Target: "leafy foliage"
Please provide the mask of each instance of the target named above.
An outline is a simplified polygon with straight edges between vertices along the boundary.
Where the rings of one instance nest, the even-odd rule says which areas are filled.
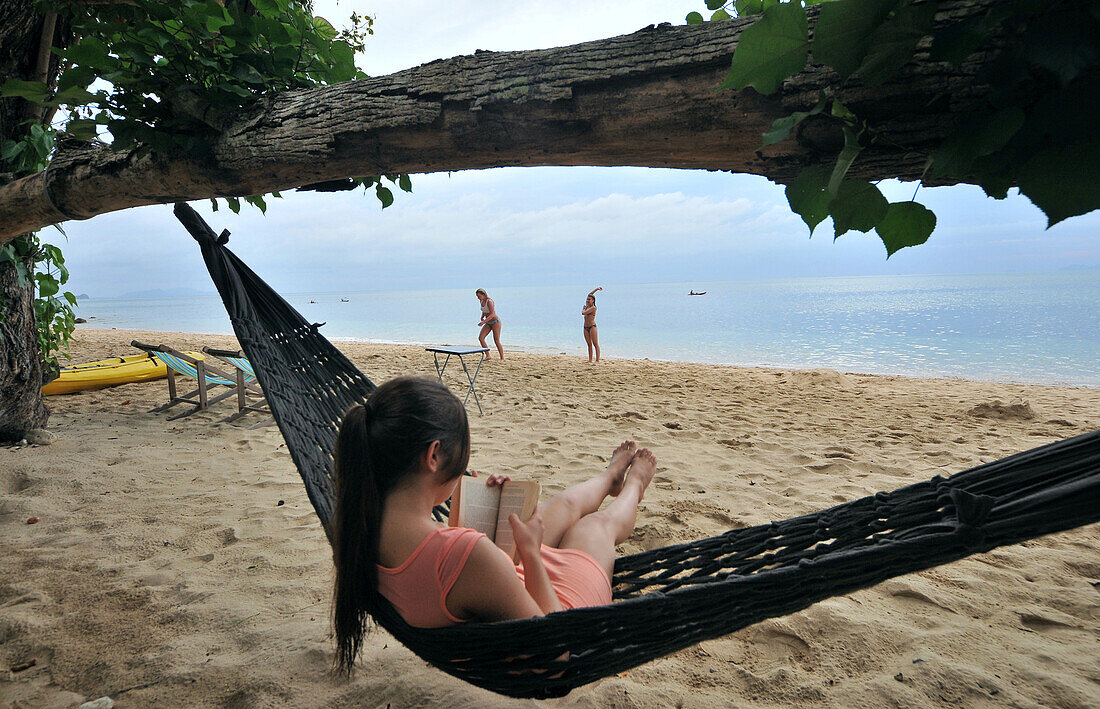
[[[805,12],[801,6],[793,4],[777,4],[767,9],[757,23],[746,29],[739,39],[738,50],[735,54],[730,71],[721,87],[726,88],[742,89],[750,86],[765,94],[773,93],[784,79],[801,70],[805,65],[809,52],[808,24]]]
[[[170,3],[153,0],[141,0],[105,5],[68,0],[60,5],[71,14],[71,25],[79,40],[65,49],[55,49],[65,64],[52,95],[44,84],[10,79],[0,89],[0,96],[19,96],[45,105],[66,107],[72,114],[64,130],[74,137],[89,140],[109,133],[113,147],[120,149],[135,147],[162,153],[180,150],[199,156],[207,154],[213,137],[229,118],[261,97],[288,90],[366,77],[354,64],[355,55],[364,50],[367,37],[373,33],[371,18],[352,13],[350,27],[338,31],[327,19],[312,16],[310,3],[299,0],[182,0]],[[262,196],[242,196],[246,202],[266,210]],[[239,209],[240,200],[227,201],[231,209]]]
[[[372,31],[372,18],[352,13],[350,27],[338,30],[324,18],[312,16],[311,2],[300,0],[131,0],[115,3],[90,3],[77,0],[45,0],[42,5],[65,15],[77,40],[68,47],[52,49],[63,61],[56,85],[10,78],[0,86],[0,95],[67,110],[66,134],[84,140],[109,138],[115,149],[133,148],[165,154],[178,150],[201,157],[229,117],[263,97],[281,91],[365,77],[353,63]],[[75,298],[61,289],[69,275],[60,249],[40,241],[37,235],[28,235],[0,248],[0,264],[14,269],[23,287],[33,279],[37,288],[35,314],[42,355],[56,367],[56,353],[64,351],[73,331]],[[52,129],[30,121],[22,138],[0,143],[0,171],[22,176],[43,170],[54,149]],[[394,195],[377,177],[359,179],[365,187],[372,187],[383,208],[393,203]],[[229,196],[225,202],[236,213],[243,202],[266,212],[265,195]],[[412,183],[406,174],[386,178],[410,192]]]
[[[812,231],[828,216],[833,218],[835,237],[849,230],[876,231],[890,256],[899,249],[925,243],[936,226],[935,214],[913,200],[889,204],[873,184],[845,179],[862,150],[878,141],[875,131],[837,99],[851,80],[873,87],[893,79],[914,56],[922,40],[930,39],[930,59],[959,65],[988,45],[991,35],[1009,39],[979,77],[991,87],[986,109],[969,116],[927,158],[925,177],[974,183],[1001,200],[1014,185],[1048,216],[1048,225],[1100,208],[1100,139],[1096,139],[1095,116],[1100,114],[1100,13],[1090,0],[1064,0],[1054,5],[1018,0],[991,3],[974,16],[933,19],[940,3],[909,0],[738,0],[723,4],[707,1],[712,21],[759,14],[758,21],[744,29],[722,88],[753,88],[764,94],[776,92],[785,80],[802,71],[809,59],[834,69],[839,80],[825,89],[816,107],[778,119],[763,136],[762,147],[787,139],[811,115],[837,122],[846,139],[831,171],[817,165],[805,169],[785,188],[789,204]],[[805,8],[822,4],[811,35]],[[706,21],[700,13],[692,13],[688,24]]]
[[[26,288],[33,280],[36,291],[34,310],[37,339],[42,357],[49,366],[58,368],[57,354],[68,356],[68,344],[75,326],[74,306],[78,303],[73,293],[61,290],[70,277],[61,250],[55,246],[41,241],[37,234],[28,234],[0,247],[0,265],[14,269],[19,287]],[[51,129],[32,123],[21,141],[5,140],[0,148],[0,156],[7,169],[17,175],[32,174],[44,168],[48,161],[54,147],[54,134]],[[9,305],[0,299],[0,322],[5,316]]]

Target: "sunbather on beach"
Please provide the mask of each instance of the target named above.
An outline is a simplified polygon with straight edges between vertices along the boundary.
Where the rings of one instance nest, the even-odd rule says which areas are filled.
[[[589,363],[593,362],[593,348],[595,352],[595,362],[599,362],[600,356],[600,350],[598,340],[598,330],[595,321],[596,308],[595,293],[602,290],[602,287],[597,287],[588,294],[584,308],[582,309],[584,336],[588,349],[588,353]]]
[[[487,334],[492,331],[494,343],[499,353],[500,360],[504,361],[504,351],[500,340],[502,323],[500,318],[495,310],[495,305],[492,299],[488,297],[485,289],[478,288],[475,293],[481,304],[482,317],[478,324],[481,328],[478,338],[482,348],[487,348],[486,339]]]
[[[441,627],[467,622],[524,619],[570,608],[610,604],[615,546],[627,539],[634,528],[637,506],[656,472],[656,457],[627,440],[615,449],[606,470],[586,482],[571,487],[539,506],[528,520],[508,517],[518,548],[518,565],[482,533],[460,527],[447,527],[431,519],[431,509],[449,498],[467,467],[470,453],[469,425],[463,403],[436,380],[402,377],[383,383],[364,404],[349,409],[341,425],[336,448],[334,476],[336,505],[333,517],[335,578],[334,615],[338,667],[349,672],[381,597],[389,601],[409,624],[418,627]],[[486,485],[503,485],[508,476],[489,475]],[[603,510],[599,508],[607,496],[615,498]]]

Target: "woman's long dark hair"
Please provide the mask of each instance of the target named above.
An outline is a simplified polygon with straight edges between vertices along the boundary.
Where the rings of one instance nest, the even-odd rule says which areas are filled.
[[[335,664],[339,672],[350,673],[378,599],[378,550],[383,506],[387,496],[403,478],[416,471],[421,454],[434,441],[440,441],[446,469],[457,478],[467,467],[470,452],[468,419],[463,404],[446,386],[435,380],[401,376],[382,384],[369,397],[365,404],[353,406],[342,420],[335,451],[334,477],[336,502],[333,518],[333,555],[335,567],[334,626],[337,649]]]

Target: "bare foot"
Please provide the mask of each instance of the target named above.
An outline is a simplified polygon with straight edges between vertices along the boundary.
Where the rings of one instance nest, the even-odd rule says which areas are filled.
[[[609,492],[610,496],[617,496],[622,490],[627,470],[631,463],[637,447],[633,440],[624,440],[614,451],[605,473],[611,477]]]
[[[657,463],[657,458],[648,448],[638,450],[633,456],[629,469],[629,475],[625,484],[637,484],[639,487],[637,495],[640,503],[647,488],[655,475]]]

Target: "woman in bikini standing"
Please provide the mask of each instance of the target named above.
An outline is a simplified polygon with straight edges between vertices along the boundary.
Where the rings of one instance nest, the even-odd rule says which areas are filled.
[[[487,349],[486,336],[492,331],[495,346],[499,353],[500,360],[504,361],[504,351],[500,340],[502,323],[495,309],[495,305],[492,299],[488,297],[484,289],[478,288],[475,293],[481,304],[482,317],[478,324],[481,328],[479,335],[480,346]]]
[[[588,294],[584,308],[582,310],[582,315],[584,318],[584,336],[588,349],[588,353],[589,363],[593,362],[593,347],[595,355],[595,362],[599,362],[600,358],[600,349],[598,341],[598,331],[595,321],[596,307],[594,294],[602,289],[602,287],[598,287]]]

